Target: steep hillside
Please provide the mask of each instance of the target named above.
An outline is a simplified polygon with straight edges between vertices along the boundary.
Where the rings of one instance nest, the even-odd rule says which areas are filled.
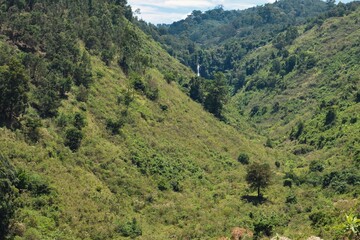
[[[286,146],[293,145],[286,140],[306,145],[308,151],[326,149],[351,158],[357,153],[357,137],[359,128],[357,119],[359,114],[359,80],[358,63],[360,50],[358,41],[360,32],[358,24],[360,13],[359,9],[344,17],[333,17],[315,25],[308,25],[298,29],[303,32],[293,43],[279,49],[276,41],[250,54],[238,65],[238,69],[245,69],[249,67],[249,62],[254,67],[252,72],[247,74],[244,86],[240,92],[232,98],[229,108],[229,112],[236,113],[254,123],[259,130],[275,139],[277,144]]]
[[[314,25],[308,25],[298,29],[302,34],[291,44],[279,49],[276,39],[271,44],[255,51],[244,59],[236,68],[241,69],[247,69],[250,62],[254,67],[254,71],[247,74],[244,86],[240,92],[232,98],[227,107],[227,119],[240,128],[239,119],[251,123],[261,134],[269,136],[269,141],[273,147],[285,150],[299,156],[299,160],[292,166],[294,172],[301,180],[299,184],[309,184],[326,193],[327,198],[336,202],[342,199],[358,199],[360,179],[359,170],[359,142],[360,130],[359,119],[360,115],[359,94],[360,85],[359,58],[360,48],[359,43],[360,31],[359,27],[360,11],[359,7],[353,12],[343,17],[331,17]]]
[[[231,229],[237,226],[252,229],[256,239],[265,239],[278,233],[297,239],[304,239],[312,234],[322,235],[324,239],[339,239],[348,225],[342,226],[344,215],[359,208],[356,185],[346,183],[346,191],[339,195],[312,185],[305,176],[308,169],[298,165],[307,162],[304,157],[273,148],[263,135],[245,133],[241,126],[234,127],[220,121],[187,96],[179,83],[187,83],[194,77],[191,71],[169,55],[132,23],[131,9],[124,1],[96,0],[84,1],[1,1],[0,12],[0,126],[0,239],[213,239],[230,235]],[[271,181],[262,182],[261,194],[256,195],[257,186],[250,188],[246,182],[247,169],[254,171],[255,161],[270,165],[260,165]],[[350,173],[327,175],[332,189],[335,179],[341,181],[343,175],[357,181],[357,175]],[[230,110],[240,106],[229,104],[225,120],[235,125],[236,111]],[[246,57],[251,58],[261,53],[266,55],[271,46],[267,46]],[[357,14],[346,16],[342,21],[356,21]],[[311,30],[303,37],[310,39],[319,31]],[[321,166],[315,165],[310,168],[317,172]],[[257,91],[250,91],[254,101]],[[329,172],[331,168],[325,167],[324,174]],[[270,133],[274,141],[276,133]],[[248,78],[249,86],[253,79]]]
[[[254,216],[260,219],[259,210],[239,198],[247,193],[244,178],[244,167],[236,160],[239,153],[247,153],[251,160],[264,162],[285,161],[283,155],[261,146],[256,138],[250,142],[232,128],[221,123],[188,98],[172,80],[174,76],[164,78],[163,72],[178,72],[178,79],[191,77],[191,72],[172,58],[131,24],[127,6],[109,1],[90,1],[92,5],[64,1],[27,3],[7,1],[1,5],[1,42],[0,46],[1,114],[0,144],[1,176],[1,238],[32,239],[117,239],[138,237],[144,239],[193,238],[209,238],[227,234],[234,225],[253,227],[249,216],[239,217],[238,208],[248,211],[255,211]],[[96,29],[99,18],[111,25]],[[263,205],[263,211],[272,211],[277,205]],[[269,193],[269,198],[275,201],[276,193]]]

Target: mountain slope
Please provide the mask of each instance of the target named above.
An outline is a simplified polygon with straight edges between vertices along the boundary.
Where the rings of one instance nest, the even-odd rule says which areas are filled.
[[[238,219],[236,209],[240,206],[250,211],[256,207],[239,199],[245,194],[244,167],[235,160],[240,152],[247,153],[253,161],[271,162],[284,160],[285,156],[262,146],[258,139],[248,140],[242,135],[204,111],[200,105],[190,100],[170,78],[163,79],[166,72],[178,72],[178,78],[191,78],[191,71],[172,58],[131,24],[126,5],[109,1],[90,1],[86,3],[59,1],[22,3],[9,1],[1,4],[1,68],[0,75],[2,95],[9,92],[13,96],[19,96],[20,101],[1,98],[1,128],[0,132],[1,172],[1,209],[5,209],[1,224],[1,238],[32,239],[122,239],[139,237],[145,239],[192,238],[210,238],[226,234],[234,226],[240,224],[251,228],[251,222],[245,218]],[[95,28],[99,18],[110,25],[101,30]],[[22,80],[12,85],[10,79]],[[75,21],[78,25],[70,24]]]
[[[321,234],[325,239],[338,238],[342,234],[331,228],[342,221],[343,214],[359,207],[358,200],[351,200],[351,195],[357,189],[329,199],[328,192],[303,181],[299,172],[306,173],[307,169],[293,167],[305,161],[303,157],[272,148],[264,136],[242,132],[242,126],[235,128],[218,120],[185,94],[177,82],[187,83],[193,76],[192,72],[169,55],[157,44],[133,25],[131,11],[125,1],[93,1],[88,2],[66,1],[39,1],[21,2],[7,1],[1,5],[0,76],[1,101],[0,156],[1,209],[0,238],[19,239],[211,239],[229,235],[233,227],[238,226],[253,230],[257,238],[266,238],[277,233],[285,234],[293,239],[303,239],[312,234]],[[269,163],[272,173],[272,183],[259,198],[245,182],[246,166],[238,161],[239,154],[248,156],[250,162]],[[229,112],[227,116],[230,124],[234,113]],[[348,200],[345,205],[339,200],[338,196]],[[17,97],[7,99],[5,94]]]
[[[201,65],[200,72],[202,77],[209,78],[213,78],[215,73],[219,71],[223,72],[228,71],[229,78],[235,78],[232,70],[237,61],[241,60],[247,53],[266,44],[278,34],[291,26],[299,25],[325,12],[329,7],[323,1],[317,0],[296,1],[290,0],[283,0],[273,3],[242,10],[225,11],[220,7],[205,12],[195,11],[184,20],[179,21],[167,26],[160,26],[153,31],[149,31],[147,26],[140,22],[140,25],[144,31],[148,31],[155,39],[160,42],[169,53],[177,58],[186,65],[192,68],[195,73],[197,70],[197,64]]]
[[[251,116],[247,119],[256,123],[259,129],[263,129],[280,141],[284,141],[284,134],[290,134],[286,136],[299,143],[309,144],[318,149],[326,148],[331,149],[341,148],[347,149],[346,145],[355,142],[358,128],[356,119],[358,115],[358,101],[357,97],[359,86],[357,65],[359,48],[357,41],[359,37],[359,29],[357,25],[359,13],[358,9],[347,16],[330,18],[323,23],[313,26],[311,30],[307,30],[291,44],[280,50],[273,44],[260,49],[247,56],[242,63],[238,65],[238,69],[245,69],[251,61],[257,66],[253,74],[247,75],[245,85],[241,92],[234,96],[230,105],[237,108],[236,112],[240,112],[245,116]],[[291,126],[295,132],[297,122],[301,122],[304,128],[297,134],[290,135]],[[341,154],[354,154],[353,149],[349,151]],[[317,138],[324,138],[325,142],[320,143]],[[294,59],[294,64],[290,69],[289,64]],[[280,65],[280,70],[274,67]],[[335,137],[337,132],[342,133]]]

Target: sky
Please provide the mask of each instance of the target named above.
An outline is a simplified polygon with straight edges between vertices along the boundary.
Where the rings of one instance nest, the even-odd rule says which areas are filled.
[[[134,14],[139,18],[151,23],[155,24],[164,23],[170,23],[184,19],[188,15],[194,10],[199,10],[204,11],[212,9],[217,6],[223,5],[224,9],[228,10],[239,9],[244,9],[252,7],[258,5],[262,5],[266,3],[271,3],[276,0],[128,0],[128,2],[132,7],[133,11],[140,8],[140,14]],[[351,0],[344,0],[342,2],[348,2]]]

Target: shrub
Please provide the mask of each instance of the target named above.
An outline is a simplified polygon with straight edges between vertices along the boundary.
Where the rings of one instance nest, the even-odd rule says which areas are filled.
[[[285,179],[283,183],[284,188],[285,187],[287,187],[291,188],[292,186],[292,180],[290,179]]]
[[[134,217],[132,221],[129,221],[119,226],[118,225],[117,232],[119,233],[123,236],[125,237],[129,237],[133,239],[137,237],[142,235],[142,232],[141,228],[137,222],[137,221]]]
[[[184,189],[183,188],[180,183],[179,181],[174,180],[170,182],[170,184],[172,188],[173,191],[176,192],[180,192]]]
[[[244,165],[250,164],[249,163],[249,156],[245,153],[240,153],[238,157],[238,162],[239,162]]]
[[[138,91],[140,91],[145,92],[146,88],[145,84],[141,76],[135,73],[131,74],[130,78],[132,81],[133,88]]]
[[[168,106],[164,104],[160,104],[160,109],[163,111],[167,111],[168,110]]]
[[[317,227],[325,226],[326,225],[331,224],[332,220],[330,216],[327,216],[324,212],[318,211],[319,212],[315,212],[309,215],[309,219],[310,219],[312,223],[311,224],[312,226]]]
[[[158,99],[159,97],[159,89],[156,87],[148,87],[145,93],[146,97],[150,100],[154,101]]]
[[[158,189],[161,191],[165,191],[169,189],[170,187],[170,185],[167,179],[162,178],[158,183]]]
[[[69,147],[73,152],[77,150],[80,147],[83,136],[83,134],[79,129],[75,128],[71,128],[66,131],[65,140],[65,146]]]
[[[298,186],[302,183],[304,182],[292,171],[285,173],[284,180],[285,178],[284,184],[286,180],[291,180],[292,182],[293,183],[297,185]]]
[[[329,109],[326,115],[324,123],[325,126],[332,124],[333,124],[336,118],[336,114],[335,110],[331,108],[332,109]]]
[[[42,238],[42,237],[39,231],[34,228],[31,228],[27,230],[24,235],[24,239],[27,240],[41,240]]]
[[[16,176],[18,180],[15,185],[18,189],[22,190],[26,190],[30,191],[32,195],[36,196],[43,195],[47,195],[51,193],[51,189],[48,182],[43,178],[39,175],[29,173],[24,170],[20,169],[21,170],[17,171]]]
[[[125,104],[126,107],[128,107],[134,99],[133,98],[132,92],[128,90],[124,90],[126,91],[122,91],[121,95],[118,96],[117,100],[117,104],[123,104],[121,103]]]
[[[324,166],[321,162],[317,161],[311,161],[310,165],[309,166],[309,170],[312,172],[322,172],[324,170]]]
[[[76,113],[74,117],[74,126],[78,129],[80,130],[86,125],[85,118],[81,113]]]
[[[272,107],[272,111],[271,112],[272,114],[276,113],[280,110],[280,106],[279,102],[275,102],[275,103]]]
[[[257,105],[253,107],[250,112],[250,117],[253,117],[258,114],[259,110],[259,105],[258,107]]]
[[[267,219],[261,218],[259,221],[254,224],[254,227],[255,237],[259,237],[262,235],[271,236],[273,233],[274,223],[273,223]]]
[[[360,91],[358,91],[355,95],[355,101],[356,103],[360,103]]]
[[[279,161],[275,161],[275,166],[278,168],[280,168],[281,164]]]
[[[125,122],[121,119],[116,120],[110,119],[108,119],[106,123],[106,128],[111,131],[112,134],[115,135],[120,133],[120,129],[124,126]]]
[[[64,114],[62,113],[57,117],[56,122],[57,126],[62,128],[67,126],[68,122],[68,117]]]
[[[269,148],[273,148],[273,144],[271,139],[269,138],[268,137],[264,146]]]
[[[304,126],[303,122],[299,122],[294,130],[293,128],[290,134],[290,139],[292,140],[296,140],[300,137],[303,132],[304,128]]]
[[[332,188],[335,192],[341,194],[346,193],[349,189],[350,186],[355,186],[359,184],[360,182],[360,174],[355,170],[347,169],[349,170],[345,170],[338,172],[332,172],[328,174],[327,174],[323,177],[322,184],[323,188],[328,188],[328,187]]]
[[[172,73],[174,72],[166,72],[164,75],[164,79],[165,79],[167,83],[172,83],[170,82],[176,81],[176,76],[177,74]]]
[[[292,204],[296,204],[297,202],[297,197],[294,195],[292,194],[288,196],[287,195],[285,203]]]
[[[27,116],[24,123],[25,123],[22,127],[27,139],[34,143],[38,142],[40,135],[39,129],[42,125],[40,118],[34,115],[35,116]]]
[[[78,88],[78,89],[76,93],[76,97],[77,101],[82,102],[87,102],[88,98],[88,90],[85,86],[81,84]]]

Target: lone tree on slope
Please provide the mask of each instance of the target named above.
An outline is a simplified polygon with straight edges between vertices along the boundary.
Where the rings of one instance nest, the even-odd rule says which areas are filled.
[[[260,192],[261,188],[265,188],[270,184],[271,176],[271,172],[269,164],[252,163],[249,167],[248,167],[246,176],[246,180],[252,190],[257,190],[258,196],[259,199],[262,196]]]

